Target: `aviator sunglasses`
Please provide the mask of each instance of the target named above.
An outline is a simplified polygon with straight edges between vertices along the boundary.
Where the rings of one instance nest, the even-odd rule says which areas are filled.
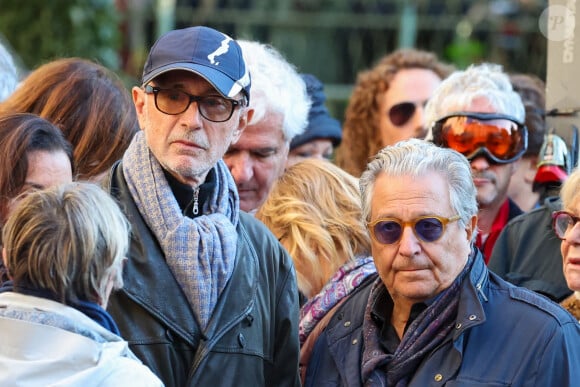
[[[388,111],[388,116],[393,125],[400,127],[405,125],[414,115],[418,105],[425,105],[428,101],[418,102],[419,103],[411,102],[403,102],[393,105]]]
[[[527,148],[527,127],[512,117],[504,114],[459,112],[444,117],[434,123],[432,129],[433,141],[436,145],[453,149],[464,155],[470,160],[480,155],[484,155],[493,162],[502,164],[512,162],[521,157]]]
[[[404,227],[410,226],[416,237],[425,242],[434,242],[441,238],[448,223],[456,221],[460,219],[459,215],[447,218],[436,216],[425,216],[409,221],[405,221],[395,218],[380,218],[373,222],[368,224],[371,235],[376,242],[387,245],[397,243],[402,237]]]

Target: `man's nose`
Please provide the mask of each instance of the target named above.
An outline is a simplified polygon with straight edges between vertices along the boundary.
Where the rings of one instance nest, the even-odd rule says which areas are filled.
[[[470,163],[472,168],[473,169],[477,171],[487,170],[490,166],[490,164],[486,157],[482,156],[476,156],[476,157],[472,159]]]
[[[238,184],[245,183],[251,180],[253,176],[253,164],[250,156],[245,152],[240,152],[234,155],[227,156],[224,158],[227,165],[237,185]]]

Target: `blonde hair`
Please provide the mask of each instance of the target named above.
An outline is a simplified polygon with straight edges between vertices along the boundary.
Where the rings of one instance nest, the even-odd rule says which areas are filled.
[[[267,199],[258,211],[256,217],[260,220],[277,236],[293,258],[298,280],[298,286],[301,292],[309,298],[317,294],[339,267],[356,256],[370,254],[370,240],[366,226],[362,221],[358,180],[335,165],[325,160],[307,159],[288,168],[281,178],[276,182],[269,194]]]
[[[2,235],[5,251],[5,261],[9,275],[15,286],[31,287],[50,291],[61,302],[81,300],[99,303],[107,299],[107,285],[112,279],[114,288],[122,288],[122,263],[129,247],[129,224],[115,201],[97,185],[79,182],[57,186],[49,189],[33,192],[23,198],[10,215],[3,229]]]
[[[572,206],[574,201],[579,194],[580,196],[580,168],[575,168],[567,178],[561,187],[559,195],[562,201],[562,205],[563,209],[568,209]]]

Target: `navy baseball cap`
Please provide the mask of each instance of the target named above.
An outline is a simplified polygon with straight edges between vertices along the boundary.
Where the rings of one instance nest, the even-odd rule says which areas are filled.
[[[173,30],[166,33],[157,40],[151,49],[143,69],[142,84],[145,85],[158,76],[167,72],[177,70],[183,70],[190,71],[202,77],[217,89],[219,93],[227,98],[233,98],[242,90],[249,101],[251,80],[242,55],[241,49],[237,42],[227,35],[214,29],[203,26],[196,26],[183,29]]]

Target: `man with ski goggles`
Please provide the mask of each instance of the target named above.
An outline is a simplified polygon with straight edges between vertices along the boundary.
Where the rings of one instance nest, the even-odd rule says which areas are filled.
[[[507,193],[510,180],[516,168],[515,162],[526,152],[528,132],[524,124],[525,110],[520,97],[512,88],[509,78],[498,65],[483,64],[470,67],[466,70],[456,72],[446,79],[435,92],[426,107],[426,116],[430,129],[427,138],[439,146],[453,149],[464,155],[471,163],[473,180],[477,189],[477,200],[479,208],[478,219],[479,233],[475,244],[484,252],[485,262],[489,261],[494,244],[501,231],[510,219],[522,213],[521,209],[509,199]]]

